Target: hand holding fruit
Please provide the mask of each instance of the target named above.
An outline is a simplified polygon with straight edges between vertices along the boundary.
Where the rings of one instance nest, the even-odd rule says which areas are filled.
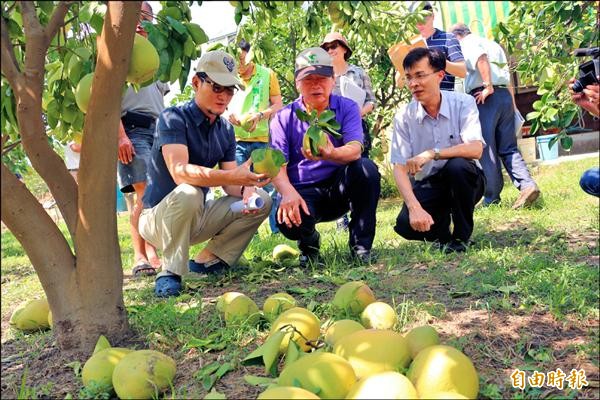
[[[232,113],[231,113],[228,118],[229,122],[233,125],[236,126],[240,126],[241,124],[241,123],[236,114]]]
[[[306,202],[304,200],[297,191],[291,190],[290,192],[282,193],[282,198],[277,213],[277,219],[279,223],[285,223],[287,227],[291,228],[292,224],[296,226],[300,225],[302,221],[300,210],[301,207],[305,214],[310,215]]]
[[[265,174],[256,174],[249,170],[252,164],[252,160],[248,158],[248,160],[231,171],[231,185],[255,186],[262,187],[270,183],[271,179]]]
[[[310,160],[316,161],[321,160],[332,160],[334,155],[335,149],[328,136],[328,135],[323,134],[324,139],[322,144],[318,145],[319,155],[314,155],[310,147],[311,146],[303,146],[302,153],[304,157]]]

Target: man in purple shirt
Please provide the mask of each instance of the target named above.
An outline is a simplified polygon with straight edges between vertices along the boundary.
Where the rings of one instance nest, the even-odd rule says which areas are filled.
[[[350,252],[360,263],[368,263],[372,261],[371,249],[375,233],[376,219],[376,209],[380,192],[380,175],[373,161],[362,157],[363,135],[359,108],[353,100],[331,94],[335,82],[331,57],[320,47],[305,49],[296,57],[295,70],[296,87],[300,93],[300,97],[277,113],[271,122],[271,146],[282,151],[288,163],[273,180],[281,199],[277,217],[279,230],[287,239],[297,240],[301,252],[300,261],[301,266],[322,262],[319,252],[320,236],[315,227],[316,223],[336,220],[350,210],[349,239]],[[298,120],[296,113],[298,109],[309,113],[315,109],[319,115],[326,110],[335,112],[335,119],[340,125],[341,138],[328,137],[327,145],[319,147],[319,157],[303,149],[302,142],[309,123]]]

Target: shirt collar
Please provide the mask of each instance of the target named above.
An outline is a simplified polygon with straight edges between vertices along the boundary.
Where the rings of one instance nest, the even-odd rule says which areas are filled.
[[[327,109],[329,109],[335,112],[339,107],[340,99],[340,97],[336,95],[332,94],[330,94],[329,103],[329,105]],[[302,111],[303,111],[307,112],[305,104],[304,104],[302,95],[300,95],[296,100],[296,102]]]
[[[190,111],[194,124],[198,127],[204,124],[210,126],[209,120],[205,114],[201,110],[196,103],[194,98],[187,103],[187,107]],[[219,116],[215,121],[215,125],[221,123],[222,118]]]
[[[439,111],[438,116],[442,116],[449,119],[450,115],[450,110],[449,106],[448,101],[443,90],[440,91],[441,95],[441,102]],[[417,101],[417,110],[416,115],[417,121],[421,124],[423,123],[423,119],[427,116],[431,118],[424,108],[422,104]]]

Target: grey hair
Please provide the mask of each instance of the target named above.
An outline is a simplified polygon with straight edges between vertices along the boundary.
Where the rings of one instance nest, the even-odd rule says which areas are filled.
[[[462,23],[457,23],[452,27],[451,32],[456,36],[465,36],[471,33],[470,29],[466,24]]]

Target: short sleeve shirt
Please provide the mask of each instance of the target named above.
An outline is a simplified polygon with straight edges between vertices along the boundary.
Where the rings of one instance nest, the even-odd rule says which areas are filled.
[[[301,121],[296,117],[295,109],[306,110],[301,97],[277,112],[270,124],[271,137],[270,141],[271,147],[282,151],[287,162],[287,173],[291,184],[295,187],[305,187],[327,179],[335,174],[342,165],[331,161],[320,160],[316,161],[308,160],[303,156],[301,151],[304,134],[309,127],[309,123]],[[339,138],[329,137],[334,147],[340,147],[351,142],[357,142],[363,145],[363,134],[359,108],[357,104],[352,100],[332,94],[330,98],[330,104],[329,109],[335,113],[335,119],[341,126],[339,131],[343,136]]]
[[[165,109],[163,98],[165,94],[169,92],[169,85],[160,81],[156,81],[149,85],[141,88],[136,93],[130,86],[126,91],[121,103],[121,115],[124,115],[127,111],[136,112],[149,115],[155,118]]]
[[[391,155],[391,164],[397,164],[406,165],[407,160],[425,151],[435,148],[443,149],[467,142],[480,141],[485,144],[483,139],[477,106],[472,96],[461,93],[441,91],[442,100],[437,118],[432,118],[418,101],[413,100],[399,111],[394,118]],[[433,175],[443,168],[447,160],[439,160],[426,163],[420,172],[415,175],[415,180],[421,180]]]
[[[346,72],[342,75],[350,79],[359,87],[365,90],[366,94],[364,102],[361,106],[363,106],[367,103],[372,103],[375,107],[376,103],[376,99],[373,92],[371,80],[368,74],[361,68],[353,64],[349,64]],[[335,86],[332,93],[337,95],[341,95],[340,76],[336,76]]]
[[[481,55],[486,54],[489,62],[492,85],[507,86],[510,84],[510,75],[507,58],[501,46],[495,42],[469,33],[461,42],[461,46],[465,59],[468,73],[465,82],[465,91],[468,93],[477,88],[483,86],[483,80],[477,65],[477,61]]]
[[[445,54],[447,60],[452,62],[463,61],[464,59],[462,52],[460,43],[453,34],[442,31],[436,28],[433,34],[426,41],[428,48],[437,49],[441,51]],[[454,89],[455,77],[447,72],[446,73],[440,85],[441,90],[453,91]]]
[[[211,168],[222,162],[235,161],[236,142],[232,126],[222,117],[217,118],[214,123],[210,124],[208,119],[197,106],[193,99],[183,105],[167,108],[161,113],[156,127],[150,161],[147,166],[147,185],[143,200],[144,208],[150,208],[156,205],[177,186],[166,165],[162,152],[162,146],[169,144],[181,144],[187,146],[190,164]],[[209,188],[203,188],[206,194]]]

